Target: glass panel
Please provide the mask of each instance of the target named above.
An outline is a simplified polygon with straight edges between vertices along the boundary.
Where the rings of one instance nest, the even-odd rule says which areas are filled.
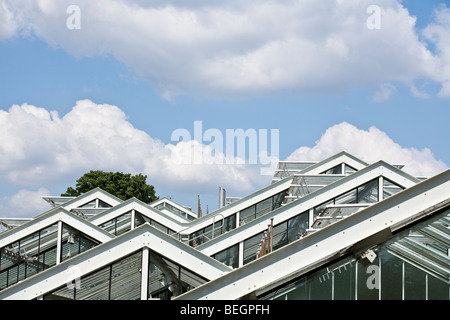
[[[19,241],[17,241],[7,246],[2,248],[1,255],[1,270],[4,270],[18,263],[19,253]]]
[[[241,211],[240,212],[240,226],[244,225],[249,222],[255,219],[255,206],[253,205]]]
[[[309,213],[310,212],[306,211],[294,217],[289,220],[288,221],[288,242],[290,243],[300,238],[304,233],[308,227],[309,219]]]
[[[273,201],[272,197],[269,198],[260,202],[256,204],[256,217],[259,217],[271,211],[272,211],[272,201]]]
[[[162,295],[164,291],[169,292],[168,287],[168,280],[163,270],[163,264],[161,259],[155,253],[151,252],[150,254],[149,273],[148,282],[148,286],[149,298],[154,298],[169,299],[168,294],[166,298],[166,296]]]
[[[99,199],[98,207],[101,208],[108,208],[112,207],[112,206],[105,202]]]
[[[381,282],[382,286],[381,295],[381,299],[386,300],[402,300],[402,293],[403,261],[395,256],[391,254],[384,248],[380,251],[381,267]]]
[[[150,218],[146,217],[146,216],[138,212],[135,212],[135,227],[137,227],[145,223],[150,223]]]
[[[222,221],[220,220],[215,223],[214,237],[216,237],[224,233],[232,230],[236,228],[236,214],[233,214]]]
[[[323,174],[342,174],[342,165],[340,164],[322,173]]]
[[[93,200],[83,205],[79,206],[79,208],[96,208],[97,204],[96,206],[96,200]]]
[[[169,233],[169,229],[163,225],[153,220],[151,220],[151,225],[157,229],[165,233]]]
[[[356,169],[346,164],[345,165],[345,174],[352,174],[357,171]]]
[[[112,234],[115,234],[116,227],[116,220],[114,219],[112,219],[100,225],[99,226],[99,227]]]
[[[342,195],[337,197],[335,200],[335,204],[352,204],[357,203],[357,189],[354,189]]]
[[[274,196],[273,197],[273,210],[274,210],[280,207],[284,200],[286,195],[289,193],[287,192],[289,191],[285,190]]]
[[[46,295],[44,295],[43,299],[46,300],[73,300],[75,292],[74,285],[70,286],[64,286],[61,288],[53,292]]]
[[[199,276],[182,267],[181,266],[180,275],[180,279],[182,287],[182,293],[184,293],[193,289],[207,282],[206,281],[206,280]]]
[[[288,244],[288,232],[287,228],[288,224],[285,222],[283,223],[278,225],[273,228],[273,237],[272,241],[273,245],[273,250],[276,250]]]
[[[48,228],[41,231],[39,260],[41,263],[42,269],[46,269],[56,264],[56,258],[58,229],[57,225],[53,225]]]
[[[359,187],[358,188],[358,203],[374,203],[378,201],[378,178],[377,178]]]
[[[404,285],[405,289],[405,300],[426,300],[426,275],[423,271],[408,263],[404,263],[405,281]]]
[[[344,263],[338,267],[333,271],[334,289],[334,297],[333,295],[334,300],[354,300],[355,298],[355,260],[348,263]]]
[[[378,261],[378,257],[370,264],[365,266],[360,263],[357,263],[357,300],[379,300],[380,278],[379,280],[380,273]]]
[[[263,238],[264,233],[262,232],[244,241],[244,258],[243,256],[244,262],[243,260],[244,265],[256,259],[257,252],[259,248],[261,242],[262,236]]]
[[[307,278],[307,286],[308,298],[311,300],[332,300],[332,282],[333,284],[332,274],[327,272],[325,273],[321,273],[324,271]]]
[[[110,278],[111,268],[112,267],[108,266],[80,279],[81,285],[80,289],[76,289],[76,300],[109,300],[109,292]]]
[[[323,211],[326,207],[326,206],[334,204],[334,200],[331,200],[318,206],[314,208],[314,219],[316,219]]]
[[[131,212],[129,212],[116,218],[117,221],[116,226],[116,236],[118,236],[126,232],[131,230]]]
[[[66,260],[97,245],[98,243],[90,239],[82,233],[77,230],[72,228],[64,223],[63,228],[62,243],[62,253],[61,255],[62,261]]]
[[[238,268],[239,266],[239,245],[237,244],[214,255],[213,258],[233,268]]]
[[[142,251],[140,251],[112,265],[111,280],[112,278],[110,300],[135,300],[140,299],[141,279],[142,257]]]
[[[436,278],[436,277],[429,275],[428,276],[428,300],[449,300],[449,284],[448,284],[441,280]]]
[[[394,183],[383,177],[383,198],[385,199],[403,190],[403,188]]]

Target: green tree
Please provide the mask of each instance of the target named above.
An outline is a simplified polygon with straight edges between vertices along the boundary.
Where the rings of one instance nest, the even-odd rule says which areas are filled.
[[[158,199],[158,198],[155,194],[154,186],[146,183],[147,175],[138,174],[133,176],[129,173],[125,174],[121,172],[107,172],[96,170],[91,170],[90,172],[86,173],[76,181],[76,188],[68,187],[65,193],[61,194],[61,196],[78,196],[91,190],[98,187],[111,194],[123,200],[125,200],[134,197],[146,203],[152,202]]]

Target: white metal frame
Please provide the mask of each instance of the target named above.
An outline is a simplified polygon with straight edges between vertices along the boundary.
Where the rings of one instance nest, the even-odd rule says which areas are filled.
[[[296,277],[314,269],[347,253],[357,244],[368,238],[386,230],[393,232],[426,215],[431,214],[445,203],[449,206],[450,174],[450,169],[436,176],[430,178],[350,216],[326,227],[304,238],[298,240],[284,247],[227,274],[176,298],[193,300],[202,299],[237,299],[263,288],[280,282],[292,277]]]

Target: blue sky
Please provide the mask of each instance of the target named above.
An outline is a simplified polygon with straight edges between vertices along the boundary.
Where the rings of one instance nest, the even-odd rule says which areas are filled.
[[[187,165],[179,167],[170,161],[170,154],[181,151],[182,145],[170,140],[175,129],[183,128],[193,133],[195,121],[202,121],[203,129],[218,129],[224,136],[227,129],[279,130],[279,159],[319,160],[343,149],[370,162],[381,159],[406,164],[405,170],[417,175],[431,175],[446,169],[450,163],[450,151],[448,147],[450,110],[450,10],[444,1],[390,0],[349,2],[329,1],[282,2],[270,1],[164,1],[144,2],[136,0],[120,1],[52,1],[0,0],[0,126],[0,158],[0,216],[31,216],[46,208],[39,196],[50,194],[59,195],[85,172],[94,169],[146,174],[160,196],[170,196],[181,203],[195,208],[197,193],[201,194],[204,211],[217,208],[219,185],[226,188],[229,196],[244,196],[270,182],[270,176],[261,176],[257,165]],[[371,4],[380,8],[380,29],[370,30],[365,22],[371,15],[365,11]],[[72,4],[78,5],[80,28],[68,29],[66,22],[71,16],[66,9]]]

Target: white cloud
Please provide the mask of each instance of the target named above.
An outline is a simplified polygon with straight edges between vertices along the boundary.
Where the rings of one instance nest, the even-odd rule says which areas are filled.
[[[382,84],[377,92],[374,94],[373,99],[376,102],[382,102],[387,100],[393,95],[396,90],[395,86],[389,83],[385,84]]]
[[[348,123],[344,122],[337,125],[330,127],[326,131],[313,147],[302,147],[294,151],[286,160],[322,160],[339,152],[345,151],[369,163],[371,163],[382,160],[392,164],[400,164],[405,165],[404,171],[413,175],[429,177],[447,169],[447,165],[443,162],[434,158],[432,151],[426,148],[420,150],[413,148],[406,148],[393,141],[386,133],[374,127],[370,127],[367,131],[359,129]]]
[[[0,198],[0,209],[1,217],[20,218],[25,218],[32,217],[38,214],[51,209],[50,205],[42,199],[42,196],[50,195],[50,191],[44,188],[40,188],[35,191],[31,190],[23,189],[11,196],[7,196]]]
[[[127,120],[124,112],[116,106],[104,104],[96,104],[88,99],[77,102],[70,112],[61,117],[56,113],[29,104],[14,105],[7,111],[0,111],[0,179],[9,184],[35,187],[57,183],[71,185],[84,173],[90,170],[116,171],[147,174],[149,182],[157,188],[164,188],[172,191],[201,190],[216,190],[220,184],[235,192],[249,192],[267,182],[267,178],[260,175],[259,166],[247,164],[242,165],[213,163],[209,164],[205,162],[177,164],[173,159],[185,156],[186,149],[197,143],[196,141],[180,142],[176,144],[165,144],[151,137],[145,132],[137,129]],[[194,152],[201,152],[202,149],[194,148]],[[204,145],[205,152],[209,146]]]
[[[269,0],[251,1],[156,1],[80,0],[81,30],[70,30],[66,27],[67,7],[73,3],[67,0],[0,0],[0,16],[6,16],[4,38],[14,31],[33,34],[77,57],[109,54],[123,62],[138,74],[149,81],[167,98],[182,94],[225,96],[259,94],[288,91],[293,92],[326,92],[349,89],[355,86],[368,84],[377,86],[398,81],[409,83],[418,78],[426,78],[443,83],[449,82],[448,39],[450,27],[448,23],[448,10],[444,7],[437,10],[435,22],[424,31],[425,39],[435,42],[441,53],[433,55],[419,38],[415,25],[415,18],[396,0],[377,0],[375,4],[381,8],[381,29],[370,30],[367,26],[367,7],[374,4],[374,0],[346,1],[273,1]],[[447,90],[443,90],[440,96],[446,96]]]
[[[434,79],[442,84],[442,88],[438,95],[439,97],[448,98],[450,97],[450,9],[442,5],[434,11],[435,21],[424,29],[423,34],[424,38],[436,45],[437,57],[436,62],[437,66],[436,71],[433,75]]]

